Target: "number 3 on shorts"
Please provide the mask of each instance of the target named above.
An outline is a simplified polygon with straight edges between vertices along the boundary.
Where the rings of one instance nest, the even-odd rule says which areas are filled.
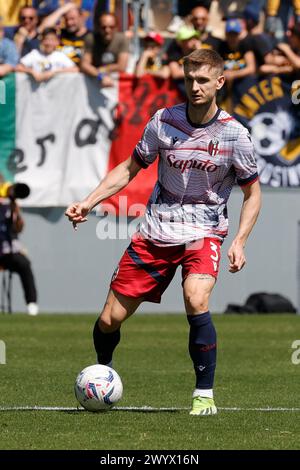
[[[215,273],[218,269],[218,262],[219,258],[218,247],[214,242],[210,241],[211,252],[212,250],[213,254],[209,256],[212,260]]]

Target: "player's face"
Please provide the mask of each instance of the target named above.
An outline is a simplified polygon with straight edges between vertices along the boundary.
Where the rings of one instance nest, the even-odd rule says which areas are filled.
[[[197,7],[192,10],[192,14],[191,21],[193,25],[196,30],[202,32],[206,29],[208,21],[208,12],[205,8],[198,6],[200,7]]]
[[[154,55],[158,54],[160,50],[160,46],[154,41],[150,40],[146,40],[144,44],[144,48],[145,50],[153,52]]]
[[[201,45],[201,43],[197,37],[192,37],[192,38],[180,42],[180,46],[184,55],[187,55],[197,49],[200,49]]]
[[[185,71],[185,84],[187,96],[190,103],[194,106],[201,106],[210,102],[214,99],[218,90],[222,88],[225,80],[223,75],[220,75],[219,71],[216,69],[205,65],[200,67],[186,68]]]
[[[226,33],[226,40],[230,49],[234,50],[238,48],[240,40],[239,37],[240,37],[238,33],[232,32],[228,32],[230,33]]]
[[[101,35],[106,42],[110,42],[112,40],[115,33],[116,28],[116,24],[115,19],[111,16],[108,15],[106,16],[101,17],[99,24],[99,30]]]
[[[79,11],[75,9],[73,9],[67,13],[64,17],[65,19],[65,23],[67,31],[71,33],[75,33],[80,30],[80,29],[82,25],[82,16],[81,16]]]
[[[42,40],[42,51],[46,54],[50,54],[55,51],[58,46],[59,42],[57,37],[56,35],[51,33],[52,34],[47,34]]]
[[[38,17],[35,9],[30,7],[24,7],[21,11],[20,16],[20,20],[21,26],[25,27],[25,28],[30,32],[36,28],[38,23]]]

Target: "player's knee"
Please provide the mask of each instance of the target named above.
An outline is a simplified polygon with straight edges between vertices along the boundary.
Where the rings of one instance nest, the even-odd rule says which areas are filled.
[[[115,331],[120,328],[121,324],[133,313],[134,309],[132,309],[131,305],[126,305],[121,303],[119,299],[117,299],[113,296],[108,296],[107,300],[105,304],[99,319],[99,328],[104,332],[111,332]]]
[[[121,324],[126,318],[126,311],[117,307],[114,302],[110,305],[106,305],[99,319],[99,323],[100,329],[104,332],[111,332],[115,331],[120,328]]]
[[[104,333],[110,333],[120,328],[121,323],[112,318],[111,316],[107,315],[101,315],[99,319],[99,326],[100,330]]]
[[[188,313],[192,313],[205,312],[208,310],[209,297],[207,294],[203,293],[200,294],[196,292],[190,291],[189,293],[189,291],[185,293],[185,301],[187,306],[188,312]]]

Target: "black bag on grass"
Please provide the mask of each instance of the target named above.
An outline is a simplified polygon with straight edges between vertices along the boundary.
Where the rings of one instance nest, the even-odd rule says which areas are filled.
[[[296,313],[296,309],[290,301],[290,300],[279,294],[272,294],[264,292],[259,293],[255,293],[249,296],[244,305],[228,304],[226,308],[225,313],[237,313],[241,314],[246,313],[246,314],[257,313]]]
[[[251,309],[255,312],[262,313],[296,313],[296,310],[290,300],[279,294],[274,294],[262,292],[260,293],[255,293],[249,296],[247,300],[245,305]]]

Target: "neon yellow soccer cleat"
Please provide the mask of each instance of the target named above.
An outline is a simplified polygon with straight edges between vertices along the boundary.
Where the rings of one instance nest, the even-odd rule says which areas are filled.
[[[197,396],[193,398],[192,410],[190,411],[190,415],[194,415],[203,416],[213,415],[217,414],[217,409],[216,407],[213,399]]]

